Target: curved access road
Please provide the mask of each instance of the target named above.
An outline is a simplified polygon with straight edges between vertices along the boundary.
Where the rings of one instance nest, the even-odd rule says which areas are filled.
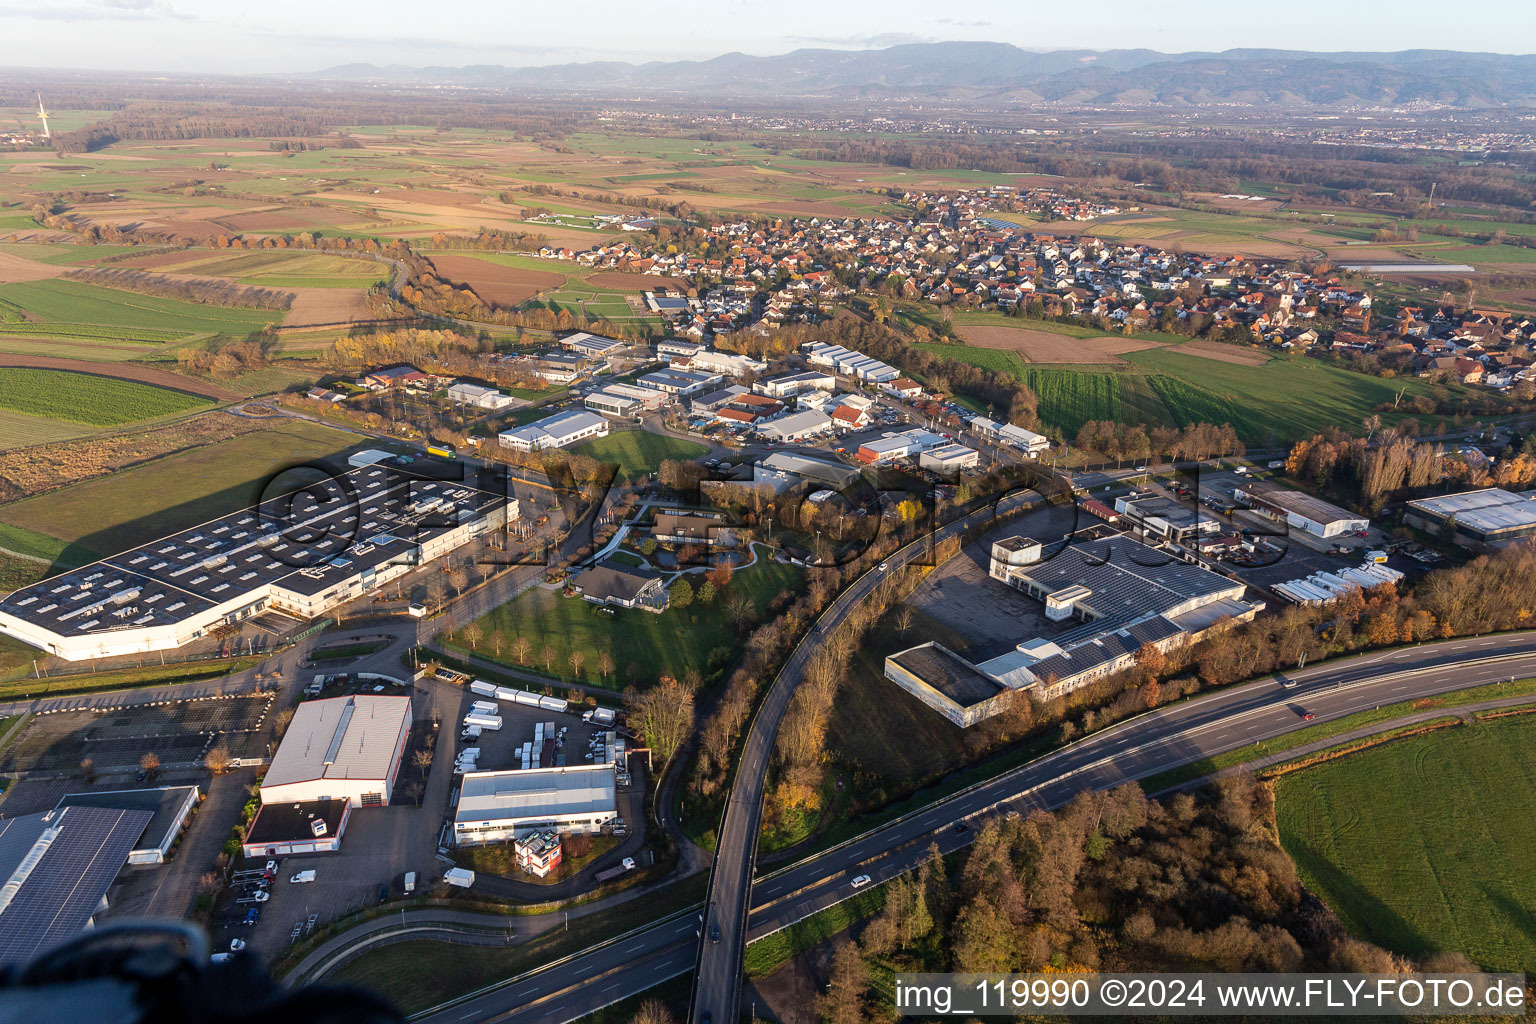
[[[1385,705],[1536,674],[1536,631],[1428,644],[1329,662],[1286,674],[1289,688],[1272,676],[1141,714],[901,817],[849,841],[766,875],[751,890],[752,911],[742,940],[771,933],[851,896],[851,878],[868,873],[877,884],[920,865],[933,843],[946,853],[969,843],[975,831],[965,821],[1007,812],[1060,807],[1082,791],[1109,788],[1199,761],[1225,751]],[[720,949],[727,942],[700,941],[697,912],[675,917],[420,1016],[434,1024],[493,1021],[521,1024],[562,1024],[693,969],[700,947]],[[740,980],[740,960],[709,968],[730,972],[698,986],[725,999]],[[1536,697],[1492,695],[1476,707],[1536,702]],[[721,1024],[730,1020],[703,1006]]]
[[[777,732],[795,692],[824,637],[834,629],[892,573],[930,556],[934,546],[978,523],[986,522],[1030,502],[1028,495],[1016,495],[996,507],[988,505],[901,548],[846,588],[818,619],[779,672],[750,724],[724,811],[707,900],[704,925],[709,938],[700,948],[690,1011],[692,1021],[734,1022],[738,1017],[741,969],[747,942],[748,913],[769,761]]]

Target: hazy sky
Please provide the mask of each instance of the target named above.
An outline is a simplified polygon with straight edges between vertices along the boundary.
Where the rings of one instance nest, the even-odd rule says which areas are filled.
[[[528,0],[149,0],[0,0],[0,39],[6,43],[0,62],[13,65],[179,72],[272,72],[313,70],[349,62],[456,65],[475,64],[540,65],[572,61],[706,58],[735,50],[764,56],[804,47],[867,48],[910,42],[984,38],[1036,49],[1145,47],[1168,52],[1250,46],[1326,50],[1437,48],[1529,53],[1536,49],[1536,19],[1527,0],[1460,0],[1447,18],[1448,5],[1421,0],[1295,0],[1279,5],[1250,5],[1225,0],[1159,5],[1140,0],[1103,0],[1091,5],[1014,0],[946,4],[925,0],[676,0],[666,3]]]

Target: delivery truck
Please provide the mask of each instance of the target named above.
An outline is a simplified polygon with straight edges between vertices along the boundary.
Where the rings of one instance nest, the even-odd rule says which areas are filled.
[[[502,719],[497,715],[476,713],[472,713],[465,716],[463,723],[464,727],[473,726],[478,726],[484,731],[499,731],[502,727]]]
[[[613,725],[616,721],[616,712],[611,709],[598,707],[582,714],[583,721],[605,726]]]
[[[444,879],[448,884],[464,888],[468,888],[472,886],[475,880],[475,871],[456,867],[447,870],[444,875]]]

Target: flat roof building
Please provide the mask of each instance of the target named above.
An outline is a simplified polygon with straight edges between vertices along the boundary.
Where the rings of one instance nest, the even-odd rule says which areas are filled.
[[[606,436],[609,432],[609,422],[594,412],[572,409],[498,434],[500,444],[518,451],[529,452],[555,448],[564,448],[591,438]]]
[[[920,428],[914,428],[898,433],[890,433],[862,444],[855,455],[859,460],[871,464],[881,464],[919,454],[925,451],[946,446],[950,443],[942,435]]]
[[[717,516],[698,513],[661,511],[656,513],[653,523],[652,534],[657,541],[678,544],[713,544],[720,530],[729,528],[729,524]]]
[[[249,858],[273,857],[338,851],[354,804],[349,798],[344,797],[287,803],[263,803],[248,829],[242,844],[242,854]]]
[[[92,807],[112,809],[149,811],[152,816],[127,858],[129,864],[162,864],[187,823],[200,795],[199,786],[183,786],[68,794],[59,800],[57,807]]]
[[[503,393],[498,389],[470,383],[459,382],[449,387],[446,392],[448,399],[458,404],[471,406],[491,411],[497,411],[517,405],[517,400]]]
[[[636,381],[639,385],[657,390],[678,397],[686,397],[703,391],[720,382],[723,378],[717,374],[674,369],[664,369],[641,375]]]
[[[884,664],[886,677],[958,726],[967,727],[1000,713],[1014,700],[1021,698],[1014,691],[941,644],[930,642],[889,656]]]
[[[595,833],[617,816],[615,772],[611,764],[591,764],[521,770],[471,772],[464,775],[454,816],[454,834],[456,845],[465,846],[512,840],[530,832],[551,831],[567,834]]]
[[[473,482],[427,478],[396,466],[372,465],[353,470],[15,591],[0,601],[0,630],[69,661],[171,649],[187,644],[218,628],[239,623],[270,608],[307,620],[367,593],[505,523],[509,509],[505,478],[487,470]]]
[[[1127,536],[1119,535],[1087,544],[1069,544],[1047,556],[1038,540],[1014,536],[994,542],[988,575],[1044,602],[1046,619],[1064,623],[1076,617],[1083,624],[1052,635],[1027,639],[1005,654],[974,664],[947,650],[914,655],[912,649],[887,657],[886,676],[964,726],[1004,710],[1005,705],[988,703],[979,675],[1011,690],[1029,690],[1043,701],[1058,698],[1087,683],[1130,666],[1143,646],[1165,650],[1197,639],[1220,619],[1247,620],[1263,607],[1262,603],[1244,601],[1245,585],[1144,545]],[[925,694],[924,685],[949,703]]]
[[[832,390],[836,383],[835,375],[824,371],[814,370],[784,372],[763,378],[753,385],[753,390],[768,396],[778,398],[790,397],[816,390]]]
[[[1258,481],[1239,485],[1234,490],[1234,497],[1247,502],[1259,511],[1277,519],[1282,519],[1291,527],[1321,538],[1333,538],[1368,529],[1370,525],[1370,519],[1303,492],[1284,488],[1268,482]]]
[[[1407,503],[1404,517],[1409,526],[1435,532],[1445,531],[1447,523],[1453,524],[1453,538],[1459,545],[1474,547],[1499,547],[1536,534],[1536,491],[1514,493],[1498,488],[1487,488],[1414,500]]]
[[[1160,495],[1137,497],[1133,495],[1115,499],[1115,511],[1142,535],[1183,544],[1193,543],[1200,535],[1220,532],[1220,524],[1213,518],[1202,513],[1198,505],[1193,507]]]
[[[973,468],[978,465],[979,453],[975,450],[960,444],[950,443],[921,452],[919,456],[919,466],[947,476],[954,476],[964,469]]]
[[[714,350],[706,350],[693,355],[689,361],[690,368],[698,372],[712,373],[735,377],[739,377],[763,372],[768,364],[761,360],[745,355]]]
[[[361,694],[300,703],[261,783],[261,802],[287,804],[346,798],[359,807],[388,805],[412,722],[411,698],[407,696]]]

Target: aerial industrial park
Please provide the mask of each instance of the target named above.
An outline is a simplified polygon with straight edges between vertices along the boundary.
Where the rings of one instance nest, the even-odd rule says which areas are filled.
[[[1536,172],[1528,59],[1404,45],[1398,52],[1026,50],[999,39],[1025,24],[997,7],[994,29],[887,11],[904,42],[805,50],[759,11],[739,14],[779,56],[682,54],[724,39],[717,25],[656,50],[647,20],[607,11],[545,67],[503,66],[497,11],[448,59],[416,59],[435,43],[325,36],[341,58],[305,71],[318,21],[257,76],[165,50],[155,72],[0,68],[0,1019],[305,1019],[334,1002],[361,1019],[439,1024],[837,1024],[974,1014],[1128,1016],[1112,984],[1283,985],[1312,1018],[1342,1011],[1308,1002],[1310,978],[1474,985],[1489,1016],[1523,1004],[1536,964],[1530,847],[1536,711]],[[258,39],[191,6],[85,7],[69,16],[84,54],[112,38]],[[0,10],[9,39],[43,31],[47,17]],[[1197,26],[1213,47],[1249,43],[1220,18]],[[847,29],[845,10],[780,13]]]

